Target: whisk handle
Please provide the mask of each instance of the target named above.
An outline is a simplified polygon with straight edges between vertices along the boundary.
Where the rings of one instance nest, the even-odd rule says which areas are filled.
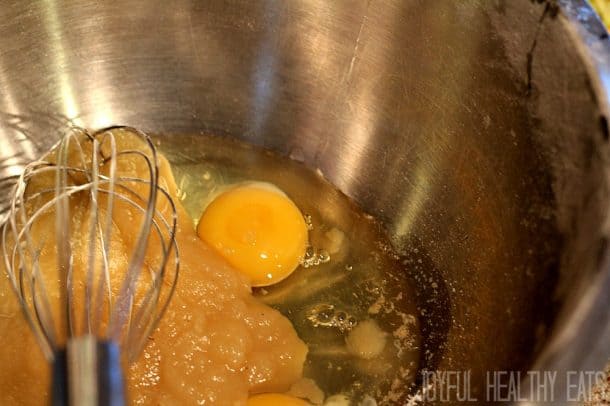
[[[115,343],[108,341],[98,341],[92,336],[82,336],[70,340],[65,350],[58,351],[53,364],[52,377],[52,406],[125,406],[125,395],[119,348]]]

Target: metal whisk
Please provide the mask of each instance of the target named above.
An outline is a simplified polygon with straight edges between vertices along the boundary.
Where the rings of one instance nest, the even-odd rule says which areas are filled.
[[[41,348],[52,367],[52,400],[54,405],[122,405],[125,401],[122,365],[136,358],[163,314],[173,293],[178,276],[179,260],[175,238],[177,218],[175,206],[168,192],[159,185],[159,163],[155,146],[146,134],[130,127],[112,127],[94,132],[72,127],[44,158],[27,164],[21,175],[4,180],[5,184],[11,183],[11,190],[3,202],[6,220],[2,232],[1,247],[6,271],[24,314]],[[122,210],[128,210],[133,233],[126,269],[117,269],[112,257],[116,244],[125,244],[114,218]],[[118,149],[116,136],[119,132],[140,139],[142,148]],[[145,175],[130,173],[120,167],[122,160],[132,160],[145,168]],[[55,255],[56,263],[49,264],[45,258],[55,258],[50,253]],[[50,226],[54,232],[46,232]]]

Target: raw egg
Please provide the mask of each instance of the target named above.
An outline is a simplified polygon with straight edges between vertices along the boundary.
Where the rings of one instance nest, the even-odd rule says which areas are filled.
[[[247,406],[309,406],[309,403],[301,399],[286,395],[282,394],[277,394],[270,393],[264,394],[256,395],[248,399]]]
[[[272,184],[260,182],[250,182],[233,186],[216,197],[204,211],[197,228],[197,234],[217,251],[236,269],[249,277],[253,286],[267,286],[283,280],[297,268],[302,259],[308,244],[307,226],[302,214],[296,205],[278,188]]]

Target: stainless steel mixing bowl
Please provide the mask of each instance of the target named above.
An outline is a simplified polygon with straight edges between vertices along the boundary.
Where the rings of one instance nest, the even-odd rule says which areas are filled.
[[[610,48],[606,33],[584,1],[483,0],[466,2],[411,0],[192,1],[156,2],[129,0],[106,2],[80,0],[0,1],[0,156],[28,144],[16,142],[20,129],[34,133],[61,115],[91,128],[120,123],[163,134],[210,132],[236,138],[302,159],[310,167],[319,168],[332,183],[384,223],[400,253],[421,259],[421,266],[404,270],[417,286],[423,337],[422,367],[432,369],[472,371],[473,394],[482,398],[486,370],[600,370],[610,354],[610,269],[607,264]],[[35,136],[36,143],[29,154],[53,141]],[[17,120],[10,113],[39,120]]]

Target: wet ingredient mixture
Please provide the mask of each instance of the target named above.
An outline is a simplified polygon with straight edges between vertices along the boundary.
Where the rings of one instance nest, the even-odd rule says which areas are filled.
[[[413,387],[419,360],[419,326],[412,292],[400,261],[394,253],[382,228],[321,176],[298,162],[299,150],[290,159],[226,138],[199,135],[158,137],[158,146],[167,159],[161,158],[162,185],[178,204],[181,271],[176,293],[160,325],[129,372],[129,395],[131,404],[173,405],[196,404],[269,406],[318,404],[339,405],[401,404]],[[31,335],[5,279],[0,280],[0,330],[7,332],[0,336],[0,376],[0,404],[46,404],[48,395],[48,368]],[[115,225],[125,241],[113,255],[118,270],[125,266],[133,222],[127,212],[116,216]],[[119,168],[127,174],[145,169],[124,161]],[[121,140],[122,148],[138,148],[126,133]],[[53,254],[48,254],[47,262],[54,262]]]

